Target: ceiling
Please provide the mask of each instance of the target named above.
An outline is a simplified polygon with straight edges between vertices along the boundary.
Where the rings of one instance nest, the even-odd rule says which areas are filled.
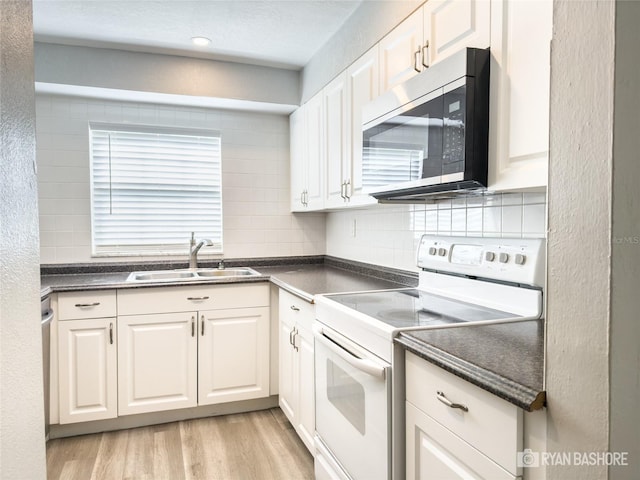
[[[179,55],[224,60],[298,70],[305,65],[364,0],[33,0],[34,34],[35,41]],[[213,41],[208,47],[195,47],[191,41],[192,36],[205,36]]]

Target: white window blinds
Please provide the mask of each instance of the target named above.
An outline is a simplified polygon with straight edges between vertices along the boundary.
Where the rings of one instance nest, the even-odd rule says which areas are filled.
[[[218,132],[121,125],[112,125],[91,123],[90,128],[92,208],[92,236],[93,254],[98,256],[129,255],[183,254],[188,251],[190,232],[195,232],[197,238],[210,238],[215,244],[209,251],[222,252],[221,140]]]

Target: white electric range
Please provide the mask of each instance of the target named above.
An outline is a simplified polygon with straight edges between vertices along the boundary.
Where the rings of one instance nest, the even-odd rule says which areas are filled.
[[[403,411],[404,379],[401,349],[394,348],[393,339],[400,331],[439,328],[462,328],[466,326],[524,321],[541,318],[543,313],[542,289],[545,278],[545,239],[524,239],[425,236],[421,238],[416,262],[420,270],[418,288],[409,288],[325,295],[316,298],[316,320],[314,324],[316,383],[316,479],[368,480],[404,478],[404,416]]]

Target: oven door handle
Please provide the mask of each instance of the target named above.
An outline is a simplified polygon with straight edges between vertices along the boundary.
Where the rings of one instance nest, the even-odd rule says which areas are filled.
[[[366,353],[360,348],[342,336],[318,326],[314,327],[315,339],[321,343],[330,350],[355,368],[378,379],[384,380],[386,375],[386,368],[373,360],[367,357]]]

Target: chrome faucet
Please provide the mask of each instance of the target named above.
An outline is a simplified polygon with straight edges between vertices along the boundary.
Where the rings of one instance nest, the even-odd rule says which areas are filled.
[[[191,232],[190,248],[189,263],[189,269],[198,269],[197,262],[197,255],[199,251],[204,245],[208,246],[212,246],[213,244],[212,240],[208,239],[202,239],[196,243],[194,232]]]

